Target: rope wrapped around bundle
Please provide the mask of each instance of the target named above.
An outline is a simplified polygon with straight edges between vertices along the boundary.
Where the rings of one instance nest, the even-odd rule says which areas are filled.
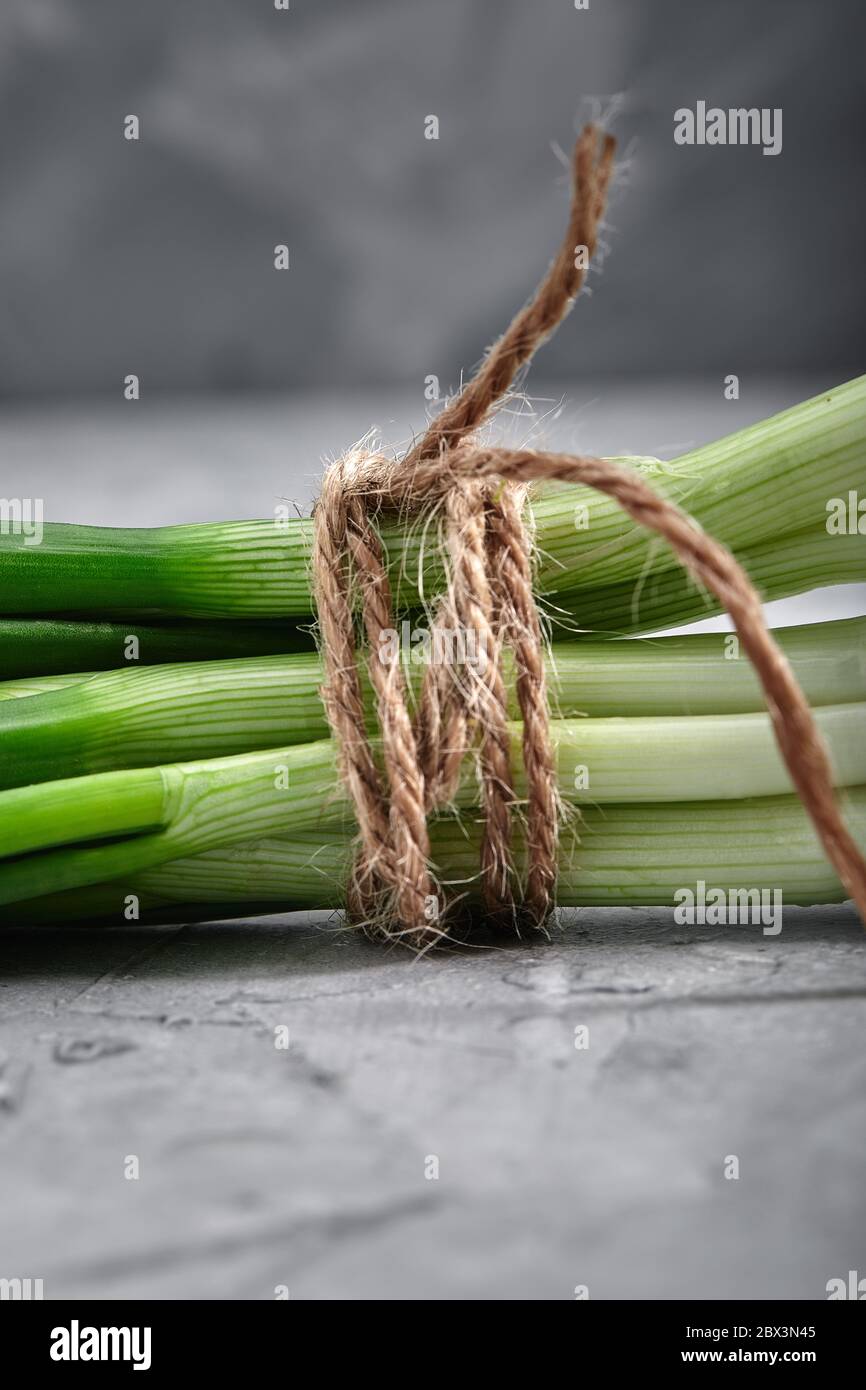
[[[724,605],[761,682],[780,750],[829,860],[866,921],[866,866],[837,807],[829,760],[809,706],[786,660],[766,627],[758,594],[734,557],[680,508],[659,496],[637,471],[604,459],[486,446],[475,436],[534,353],[566,315],[583,284],[597,241],[613,165],[615,141],[588,125],[574,147],[572,203],[566,236],[540,287],[487,355],[479,371],[403,458],[394,459],[358,446],[328,468],[314,512],[313,576],[325,676],[322,696],[338,751],[340,771],[355,809],[360,835],[346,903],[350,917],[374,936],[424,949],[448,935],[450,915],[431,862],[427,819],[452,799],[467,751],[476,756],[483,818],[480,872],[485,910],[497,923],[542,929],[555,902],[557,850],[561,820],[549,723],[543,628],[533,592],[533,546],[523,509],[528,484],[552,480],[588,486],[614,498],[636,523],[664,537],[682,565]],[[457,659],[427,663],[413,709],[399,650],[386,640],[395,628],[394,603],[377,521],[394,512],[421,521],[440,514],[444,522],[445,585],[434,607],[431,632],[434,648],[455,650],[454,634],[472,637],[456,645]],[[523,824],[526,867],[519,875],[513,853],[514,791],[503,658],[511,648],[526,778]],[[367,733],[356,637],[356,612],[362,622],[379,727],[381,762]],[[472,660],[459,657],[471,644]]]

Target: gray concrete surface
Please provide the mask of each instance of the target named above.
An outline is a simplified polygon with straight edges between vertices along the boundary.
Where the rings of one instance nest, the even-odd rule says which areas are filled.
[[[281,1284],[299,1299],[571,1299],[578,1284],[593,1297],[822,1298],[827,1280],[866,1264],[863,1155],[866,1138],[866,942],[850,911],[790,912],[783,935],[772,941],[747,928],[674,929],[665,914],[634,911],[571,914],[563,933],[549,944],[487,948],[417,962],[384,953],[327,923],[307,925],[285,919],[146,931],[3,934],[1,1144],[2,1273],[44,1278],[46,1296],[271,1298]],[[289,1051],[276,1050],[274,1028],[290,1028]],[[589,1025],[589,1049],[573,1047],[577,1025]],[[129,1155],[139,1158],[139,1179],[123,1176]],[[739,1180],[723,1176],[730,1155],[739,1158]],[[424,1176],[431,1155],[439,1158],[439,1179]]]
[[[0,1277],[43,1278],[46,1296],[271,1298],[281,1285],[295,1298],[571,1298],[580,1284],[594,1297],[823,1297],[828,1279],[866,1268],[866,1058],[866,940],[851,910],[789,911],[778,939],[748,928],[675,928],[670,913],[633,911],[569,913],[551,943],[497,945],[417,961],[370,946],[329,919],[284,918],[161,929],[18,931],[12,921],[0,935]],[[320,460],[378,421],[397,440],[424,420],[420,391],[413,397],[204,404],[162,411],[7,413],[0,418],[5,493],[45,496],[47,519],[139,524],[267,513],[281,494],[308,500]],[[543,437],[567,447],[673,453],[827,386],[819,379],[750,384],[737,404],[723,402],[720,383],[584,388],[573,407],[543,425]],[[784,606],[785,620],[864,610],[862,585]],[[590,1048],[575,1050],[574,1029],[588,1024]],[[275,1048],[277,1027],[291,1030],[288,1051]],[[739,1179],[724,1177],[730,1155],[739,1158]],[[124,1176],[134,1155],[140,1176]]]

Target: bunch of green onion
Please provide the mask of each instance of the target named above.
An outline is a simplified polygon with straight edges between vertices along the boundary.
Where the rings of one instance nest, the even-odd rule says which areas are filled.
[[[7,922],[182,920],[340,905],[355,833],[322,706],[309,577],[310,521],[277,519],[128,531],[49,524],[39,546],[0,533],[0,911]],[[562,835],[558,901],[563,905],[665,905],[681,887],[700,880],[722,887],[782,888],[787,903],[839,902],[844,894],[790,785],[752,669],[729,634],[637,637],[718,612],[665,550],[601,495],[571,486],[540,491],[530,502],[538,552],[537,588],[554,638],[547,657],[560,797],[575,810]],[[866,534],[837,534],[827,525],[828,503],[863,489],[866,453],[866,377],[670,463],[638,458],[630,462],[733,550],[765,598],[781,597],[866,576]],[[832,760],[842,806],[859,844],[866,845],[866,617],[781,630],[777,635],[813,708]],[[453,804],[432,828],[439,877],[459,893],[477,897],[478,786],[469,766]],[[442,575],[439,554],[429,535],[394,523],[382,530],[401,612],[418,622]],[[520,725],[514,722],[515,768],[519,767]]]

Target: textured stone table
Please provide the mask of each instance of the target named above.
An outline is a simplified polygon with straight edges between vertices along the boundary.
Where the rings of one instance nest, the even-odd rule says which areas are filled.
[[[827,1279],[866,1268],[866,941],[850,909],[789,910],[781,936],[765,939],[758,928],[676,928],[669,912],[616,911],[568,913],[550,943],[495,944],[418,961],[369,946],[332,919],[299,917],[171,928],[16,930],[12,911],[0,936],[0,1277],[43,1278],[46,1295],[272,1298],[281,1285],[295,1298],[567,1298],[584,1284],[592,1297],[823,1297]],[[307,500],[320,456],[366,429],[371,403],[322,400],[297,405],[114,413],[11,414],[0,420],[5,494],[44,495],[48,518],[145,523],[266,513],[280,491]],[[543,429],[543,437],[568,446],[670,453],[805,395],[799,383],[752,393],[735,420],[714,384],[684,394],[650,386]],[[402,435],[421,412],[400,402],[378,413]],[[833,612],[863,611],[850,589]],[[589,1049],[574,1048],[575,1027],[589,1026]],[[289,1050],[275,1047],[275,1028],[289,1028]],[[739,1179],[725,1178],[730,1155],[739,1159]]]
[[[7,933],[2,940],[0,1140],[3,1271],[45,1280],[45,1295],[270,1298],[281,1284],[296,1298],[570,1298],[580,1284],[594,1297],[822,1297],[827,1280],[864,1264],[866,944],[852,912],[792,910],[779,939],[745,928],[675,929],[666,914],[634,911],[576,912],[550,945],[492,947],[419,961],[386,954],[325,922],[307,927],[285,919],[173,929]],[[589,1049],[575,1050],[574,1029],[589,1026]],[[274,1046],[277,1027],[291,1030],[288,1051]],[[737,1181],[723,1175],[730,1155],[740,1159]],[[140,1161],[137,1181],[124,1176],[132,1155]]]

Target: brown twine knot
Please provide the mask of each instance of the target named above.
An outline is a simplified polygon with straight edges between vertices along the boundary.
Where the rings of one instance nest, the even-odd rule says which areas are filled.
[[[493,918],[543,927],[553,905],[560,812],[548,716],[543,631],[532,588],[532,540],[522,513],[526,485],[540,479],[583,484],[614,497],[635,522],[663,536],[685,568],[723,603],[760,678],[781,754],[829,859],[866,921],[866,866],[838,811],[829,759],[806,699],[765,623],[758,594],[733,556],[677,506],[660,497],[636,471],[603,459],[483,446],[471,437],[571,307],[594,254],[613,164],[615,141],[588,125],[575,145],[570,218],[565,238],[540,287],[488,354],[480,370],[401,461],[357,447],[328,468],[314,514],[313,580],[317,600],[325,676],[322,696],[338,750],[340,770],[356,812],[360,838],[348,894],[349,914],[375,936],[425,949],[448,933],[445,905],[432,871],[427,817],[453,799],[466,750],[475,747],[483,813],[481,868],[484,905]],[[430,626],[433,657],[425,668],[413,716],[395,631],[394,605],[377,518],[392,512],[414,517],[443,514],[447,578]],[[512,854],[514,795],[503,660],[506,647],[512,650],[526,774],[525,832],[527,869],[521,885]],[[355,636],[355,608],[363,621],[381,740],[381,769],[367,731]]]

